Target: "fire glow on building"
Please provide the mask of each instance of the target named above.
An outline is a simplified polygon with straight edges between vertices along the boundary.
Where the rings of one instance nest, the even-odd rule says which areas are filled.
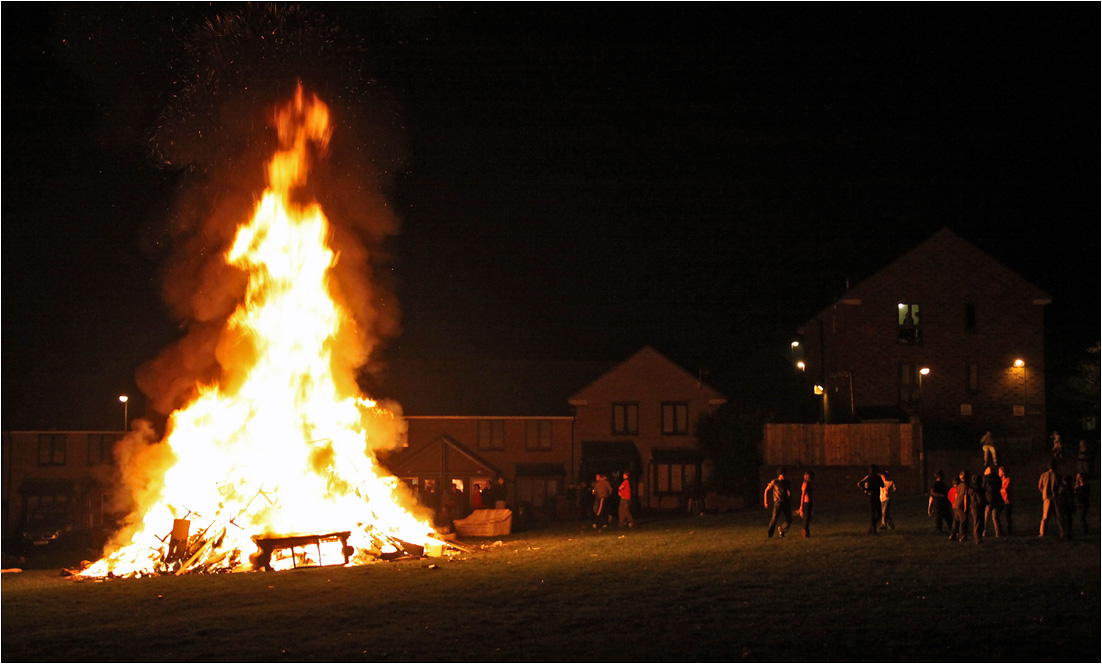
[[[318,202],[300,203],[295,196],[306,182],[313,155],[324,154],[331,134],[328,107],[299,86],[293,99],[273,113],[280,146],[268,164],[268,185],[256,204],[252,218],[239,225],[225,261],[248,276],[246,290],[219,338],[219,349],[247,359],[224,371],[217,383],[199,386],[191,402],[171,414],[163,443],[167,469],[135,496],[136,508],[101,558],[81,573],[83,577],[126,576],[197,571],[219,571],[370,562],[403,551],[441,551],[445,543],[435,537],[430,522],[402,504],[414,505],[404,487],[377,464],[374,451],[395,445],[400,429],[396,414],[361,395],[354,375],[363,358],[341,357],[351,335],[360,335],[358,325],[330,282],[330,270],[341,258],[328,244],[329,224]]]

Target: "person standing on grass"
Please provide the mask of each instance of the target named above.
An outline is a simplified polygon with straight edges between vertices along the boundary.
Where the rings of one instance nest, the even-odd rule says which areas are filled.
[[[791,507],[790,503],[791,497],[790,484],[786,476],[786,470],[783,466],[777,469],[777,477],[768,484],[763,495],[763,501],[766,508],[770,508],[770,494],[772,498],[772,517],[768,526],[767,537],[772,538],[775,529],[779,531],[780,537],[784,537],[792,522]],[[783,519],[783,523],[778,525],[779,519]]]
[[[896,490],[896,485],[890,478],[889,470],[885,469],[881,474],[881,478],[883,486],[880,489],[881,515],[881,529],[894,529],[894,522],[891,515],[891,507],[892,495]]]
[[[610,483],[605,475],[598,473],[596,476],[596,481],[592,492],[594,496],[594,504],[593,506],[594,518],[593,528],[609,526],[612,517],[609,503],[612,495],[612,488]]]
[[[618,488],[619,504],[619,525],[622,526],[634,527],[635,524],[630,505],[631,501],[631,484],[628,472],[624,472],[622,481]]]
[[[1074,494],[1076,507],[1082,527],[1082,532],[1085,537],[1088,533],[1088,525],[1087,520],[1088,514],[1090,489],[1086,472],[1079,472],[1077,474],[1074,486]]]
[[[974,543],[979,544],[984,532],[984,517],[986,505],[983,489],[982,480],[979,475],[975,475],[971,479],[967,492],[967,501],[968,507],[972,521],[973,539]]]
[[[936,531],[940,534],[944,533],[943,528],[951,527],[952,519],[952,507],[948,498],[949,490],[943,479],[943,474],[940,470],[935,472],[935,480],[931,488],[930,499],[930,513],[935,519],[935,525]]]
[[[1056,501],[1057,517],[1061,540],[1073,540],[1073,530],[1072,526],[1074,510],[1074,490],[1071,475],[1058,476],[1055,502]]]
[[[1038,489],[1041,494],[1042,500],[1042,513],[1039,530],[1039,537],[1043,537],[1045,533],[1045,525],[1050,516],[1054,516],[1053,511],[1055,495],[1058,487],[1059,477],[1056,472],[1057,460],[1053,457],[1049,462],[1049,469],[1040,476],[1038,483]]]
[[[812,483],[814,476],[813,471],[805,471],[801,492],[800,506],[798,513],[803,520],[802,537],[806,538],[810,536],[809,528],[813,512],[813,488]]]
[[[968,471],[961,471],[958,478],[954,478],[954,487],[951,489],[953,520],[949,536],[950,541],[954,540],[963,541],[966,534],[968,499],[967,493],[968,479]]]
[[[984,470],[983,483],[984,500],[986,504],[984,515],[984,525],[982,530],[985,535],[988,521],[992,522],[995,538],[1002,537],[1002,531],[1000,520],[1004,505],[1001,494],[1001,482],[993,471],[993,467],[989,466]]]
[[[1005,515],[1007,535],[1012,535],[1012,491],[1010,475],[1003,465],[998,468],[998,473],[1001,480],[1001,488],[1000,492],[1003,503],[1003,510]]]
[[[870,464],[868,474],[857,483],[859,488],[863,490],[869,502],[870,512],[870,524],[868,533],[874,535],[877,533],[877,525],[881,520],[882,514],[881,510],[880,491],[883,486],[883,481],[878,466],[874,464]]]

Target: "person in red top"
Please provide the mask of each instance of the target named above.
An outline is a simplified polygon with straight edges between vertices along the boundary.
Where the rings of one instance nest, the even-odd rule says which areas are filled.
[[[628,472],[624,472],[622,481],[618,488],[619,504],[619,525],[622,526],[626,524],[630,527],[634,527],[635,523],[630,507],[631,501],[631,485]]]

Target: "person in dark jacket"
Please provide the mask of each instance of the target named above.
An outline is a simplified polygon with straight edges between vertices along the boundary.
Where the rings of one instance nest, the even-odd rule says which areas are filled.
[[[995,538],[1002,537],[1002,529],[1000,521],[1004,505],[1001,494],[1001,481],[990,465],[984,470],[983,483],[984,500],[986,504],[984,514],[984,525],[982,529],[982,534],[986,534],[986,529],[988,521],[992,522]]]
[[[974,543],[979,544],[982,538],[984,529],[984,518],[986,503],[981,476],[972,476],[972,480],[967,491],[968,508],[972,519],[973,539]]]
[[[952,507],[948,499],[949,490],[943,479],[943,474],[940,470],[935,473],[935,480],[931,488],[930,497],[930,513],[935,519],[935,527],[938,533],[943,533],[943,528],[951,527],[952,519]]]
[[[869,534],[875,535],[877,532],[877,527],[882,517],[881,504],[880,499],[881,495],[880,491],[884,486],[878,466],[874,464],[870,465],[868,474],[858,482],[858,487],[863,490],[869,502],[870,514],[870,521]]]
[[[786,470],[783,466],[777,469],[777,477],[768,484],[764,493],[763,500],[766,508],[770,508],[770,496],[772,496],[772,517],[768,525],[767,536],[771,539],[776,528],[783,539],[792,522],[791,507],[791,493],[789,481],[786,477]],[[778,522],[783,519],[783,523],[778,526]]]

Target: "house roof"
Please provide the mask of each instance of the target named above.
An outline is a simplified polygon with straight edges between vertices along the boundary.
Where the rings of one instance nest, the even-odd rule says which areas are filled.
[[[926,275],[954,275],[963,283],[971,273],[1001,284],[1006,288],[1020,292],[1038,305],[1051,303],[1051,296],[1008,267],[949,229],[943,228],[935,234],[848,290],[838,300],[842,302],[857,302],[877,294],[881,289],[889,287],[896,288],[899,284],[915,280],[908,275],[919,273]],[[818,313],[820,315],[830,310],[833,304]]]
[[[724,395],[706,383],[698,376],[691,373],[650,346],[645,346],[627,359],[614,366],[589,383],[570,397],[571,402],[587,400],[589,392],[599,384],[622,372],[635,373],[639,375],[648,375],[658,371],[674,380],[680,380],[693,385],[698,389],[705,392],[708,399],[727,399]]]

